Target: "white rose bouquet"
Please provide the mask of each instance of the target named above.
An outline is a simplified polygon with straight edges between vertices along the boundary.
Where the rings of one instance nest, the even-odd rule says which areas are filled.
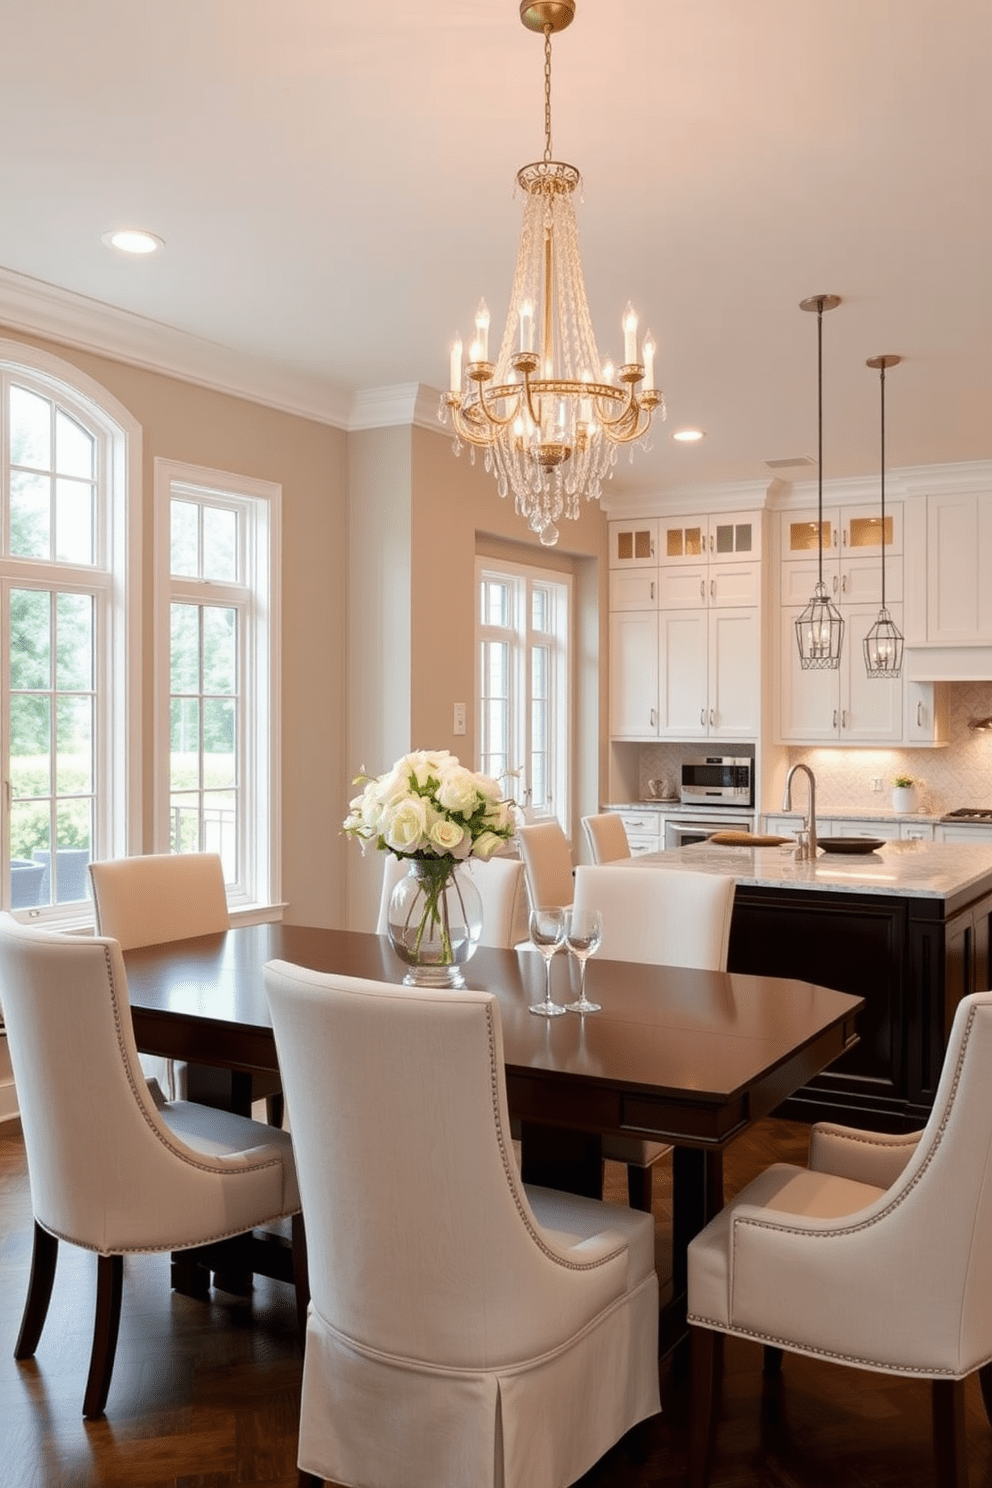
[[[345,833],[401,858],[414,860],[423,866],[418,870],[424,883],[423,914],[415,935],[417,948],[439,928],[442,942],[447,942],[443,894],[456,865],[471,857],[489,859],[514,833],[513,803],[504,799],[498,783],[490,777],[469,770],[447,751],[415,751],[398,760],[391,770],[377,777],[359,776],[355,783],[364,783],[364,790],[352,800],[343,827]]]

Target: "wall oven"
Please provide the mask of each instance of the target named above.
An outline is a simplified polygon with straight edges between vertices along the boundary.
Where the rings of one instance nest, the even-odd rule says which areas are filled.
[[[666,850],[703,842],[716,833],[730,830],[749,832],[754,832],[754,816],[735,811],[726,813],[722,819],[699,816],[694,818],[673,816],[664,818],[664,846]]]

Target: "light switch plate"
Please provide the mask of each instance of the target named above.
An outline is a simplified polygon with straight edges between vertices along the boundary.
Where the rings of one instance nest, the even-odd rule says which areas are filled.
[[[457,736],[466,734],[466,704],[462,702],[456,702],[453,706],[453,733]]]

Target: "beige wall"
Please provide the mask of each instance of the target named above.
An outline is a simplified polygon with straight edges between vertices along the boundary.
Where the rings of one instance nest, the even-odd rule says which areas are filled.
[[[598,806],[606,700],[600,696],[599,658],[606,643],[606,522],[598,504],[585,504],[579,521],[564,523],[559,548],[545,551],[507,500],[502,502],[480,459],[454,458],[450,435],[413,428],[373,430],[350,436],[352,578],[349,607],[349,742],[355,767],[380,774],[407,748],[446,748],[470,765],[475,761],[474,559],[477,551],[499,552],[520,562],[566,567],[574,576],[577,644],[575,726],[578,759],[573,788],[573,818]],[[348,923],[354,929],[374,925],[382,870],[376,854],[362,855],[355,844],[349,872]],[[453,734],[453,703],[466,703],[467,733]]]
[[[345,634],[347,575],[347,434],[327,426],[186,383],[177,379],[4,329],[4,336],[40,347],[83,371],[115,396],[141,425],[143,436],[142,528],[144,541],[143,696],[143,846],[152,848],[152,629],[151,625],[153,461],[160,457],[276,482],[282,486],[283,567],[282,790],[283,891],[291,921],[331,925],[344,923],[346,859],[340,833],[341,781],[347,778]]]
[[[117,398],[141,425],[143,440],[143,736],[143,848],[152,850],[152,508],[154,460],[159,457],[276,482],[283,491],[282,861],[286,916],[289,922],[364,928],[374,923],[382,864],[342,837],[341,824],[357,772],[379,773],[411,747],[447,748],[471,765],[475,758],[474,562],[477,551],[504,554],[521,562],[565,567],[573,574],[575,627],[573,734],[576,748],[571,807],[575,848],[580,852],[578,816],[598,808],[608,729],[599,658],[607,653],[606,522],[598,503],[584,503],[578,522],[563,522],[559,547],[546,551],[498,492],[481,459],[454,458],[450,435],[407,426],[350,433],[93,354],[0,328],[11,339],[41,347],[86,373]],[[453,735],[453,703],[466,703],[467,734]]]

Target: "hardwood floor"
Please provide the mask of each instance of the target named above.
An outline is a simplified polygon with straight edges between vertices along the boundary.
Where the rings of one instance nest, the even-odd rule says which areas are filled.
[[[267,1483],[273,1488],[296,1488],[295,1451],[301,1368],[291,1287],[260,1279],[249,1299],[214,1291],[206,1302],[171,1293],[166,1256],[127,1260],[120,1342],[106,1420],[85,1424],[80,1412],[91,1338],[95,1267],[93,1256],[62,1245],[51,1311],[35,1360],[17,1365],[12,1358],[30,1263],[31,1214],[23,1142],[17,1136],[0,1139],[0,1488],[226,1488],[235,1484]],[[928,1386],[786,1356],[780,1380],[762,1382],[760,1348],[732,1340],[728,1344],[712,1485],[722,1488],[933,1488]],[[687,1452],[687,1384],[666,1362],[661,1371],[663,1414],[651,1425],[648,1461],[635,1465],[620,1446],[582,1479],[582,1488],[666,1488],[682,1484]],[[807,1128],[798,1123],[765,1121],[727,1152],[727,1192],[734,1193],[756,1172],[774,1160],[805,1161]],[[967,1403],[970,1488],[992,1488],[992,1432],[985,1423],[976,1382],[970,1381]],[[659,1273],[667,1277],[671,1190],[664,1164],[654,1176]],[[622,1203],[626,1178],[621,1168],[608,1165],[607,1196]]]

